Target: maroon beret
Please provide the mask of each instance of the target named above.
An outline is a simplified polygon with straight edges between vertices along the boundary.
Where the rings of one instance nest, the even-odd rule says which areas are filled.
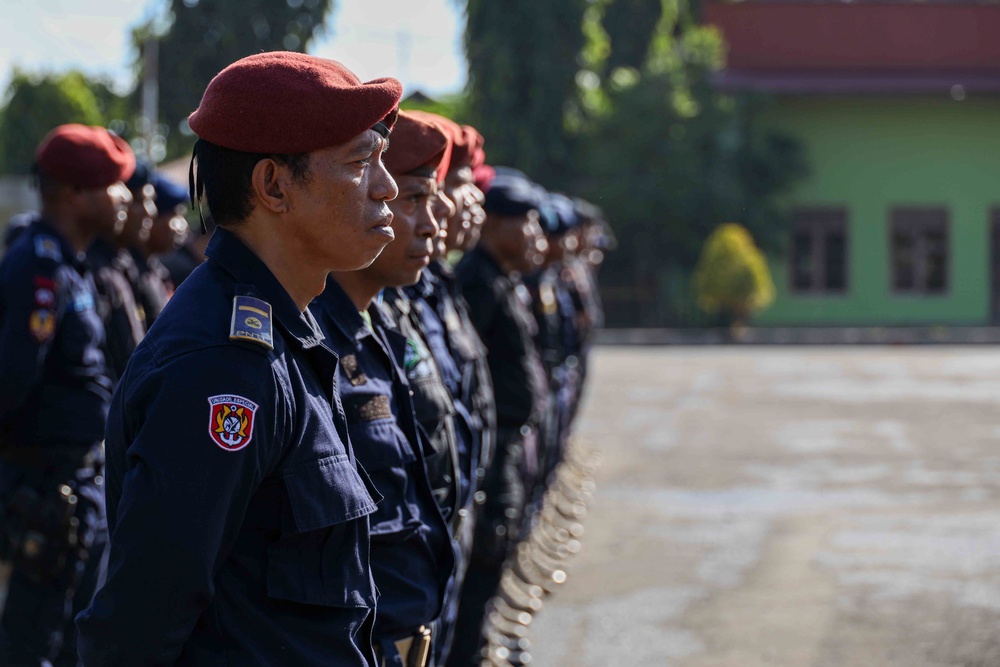
[[[448,138],[436,123],[420,118],[412,112],[401,111],[392,132],[388,151],[384,155],[384,162],[391,175],[405,175],[420,169],[428,170],[430,176],[436,177],[436,171],[441,164],[448,146]]]
[[[356,75],[336,61],[293,52],[267,52],[246,57],[225,68],[209,84],[198,108],[189,116],[189,126],[202,139],[229,149],[254,153],[304,153],[344,143],[381,122],[392,128],[402,93],[402,85],[393,78],[384,78],[362,83]]]
[[[469,146],[469,166],[474,170],[479,167],[484,165],[486,161],[486,156],[483,148],[485,141],[482,135],[474,128],[468,125],[462,126],[463,133]]]
[[[470,144],[470,137],[460,125],[450,119],[445,118],[448,129],[452,137],[452,152],[449,170],[455,170],[470,166],[471,162],[471,152],[473,147]]]
[[[473,177],[476,187],[485,193],[491,188],[496,176],[496,172],[494,168],[489,165],[483,164],[473,169]]]
[[[39,170],[46,175],[60,182],[83,188],[102,188],[130,178],[135,169],[136,161],[133,151],[127,142],[103,128],[78,124],[63,124],[48,133],[36,149],[36,163]]]
[[[447,124],[452,122],[442,116],[430,112],[419,110],[407,111],[407,113],[421,120],[433,123],[442,133],[446,139],[446,147],[441,160],[440,164],[437,169],[438,181],[443,183],[450,168],[451,159],[453,144],[451,132]]]

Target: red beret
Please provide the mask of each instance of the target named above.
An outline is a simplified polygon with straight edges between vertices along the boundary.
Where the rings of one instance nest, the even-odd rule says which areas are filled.
[[[136,161],[133,151],[127,142],[103,128],[78,124],[63,124],[48,133],[36,150],[36,163],[41,172],[57,181],[83,188],[102,188],[130,178],[135,169]]]
[[[486,156],[483,148],[485,141],[482,135],[474,128],[468,125],[462,126],[464,136],[470,147],[469,152],[469,165],[473,170],[485,164],[486,160]]]
[[[290,52],[267,52],[246,57],[225,68],[209,83],[199,106],[188,119],[190,128],[202,139],[229,149],[254,153],[305,153],[346,142],[381,122],[392,128],[403,88],[396,79],[384,78],[362,83],[356,75],[336,61]]]
[[[473,177],[476,187],[485,193],[490,189],[496,176],[496,172],[494,168],[488,165],[483,164],[473,169]]]
[[[384,157],[385,166],[394,175],[405,175],[416,170],[424,168],[434,172],[440,166],[448,145],[447,137],[437,124],[419,118],[412,113],[403,111],[399,114],[392,132],[389,148]]]
[[[442,116],[430,112],[419,110],[414,110],[406,112],[410,115],[421,120],[432,123],[438,127],[446,138],[447,144],[439,166],[437,171],[439,182],[443,183],[446,176],[450,168],[453,145],[452,134],[447,124],[452,122]]]

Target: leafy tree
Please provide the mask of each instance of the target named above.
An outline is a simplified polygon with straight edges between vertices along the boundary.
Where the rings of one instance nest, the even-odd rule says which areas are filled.
[[[768,252],[781,252],[788,224],[778,204],[779,195],[807,169],[799,145],[786,136],[762,131],[754,118],[768,100],[762,97],[721,95],[712,84],[712,76],[724,63],[724,45],[716,29],[695,23],[691,8],[681,0],[658,0],[661,9],[641,67],[610,64],[629,60],[613,60],[614,42],[605,27],[612,8],[624,0],[607,0],[588,13],[582,73],[577,78],[586,85],[575,113],[579,133],[576,181],[578,192],[605,207],[621,242],[618,261],[611,256],[602,277],[609,283],[647,285],[657,307],[642,309],[643,324],[659,326],[705,322],[692,297],[690,277],[705,239],[720,222],[739,218]]]
[[[34,152],[41,139],[55,126],[65,123],[79,123],[91,125],[105,125],[106,119],[100,96],[94,92],[97,84],[79,72],[33,76],[22,71],[15,71],[8,93],[8,103],[0,115],[0,173],[27,174],[34,161]]]
[[[169,0],[173,20],[168,31],[159,38],[159,118],[168,130],[167,145],[168,156],[175,157],[189,149],[193,141],[186,127],[186,118],[197,106],[208,83],[217,72],[238,59],[258,52],[284,50],[304,52],[309,43],[321,30],[326,16],[333,6],[333,0]],[[154,27],[148,24],[135,31],[134,40],[139,46]]]
[[[693,281],[699,307],[705,312],[711,314],[719,313],[732,322],[741,323],[754,312],[770,305],[774,299],[774,287],[764,255],[759,250],[747,230],[739,224],[727,223],[718,227],[707,239],[696,268]]]
[[[489,141],[490,162],[521,168],[549,187],[565,184],[572,155],[572,142],[564,121],[566,105],[576,98],[577,58],[584,44],[582,22],[589,0],[560,0],[556,2],[537,2],[533,0],[467,0],[467,22],[465,49],[469,65],[469,103],[472,122]]]

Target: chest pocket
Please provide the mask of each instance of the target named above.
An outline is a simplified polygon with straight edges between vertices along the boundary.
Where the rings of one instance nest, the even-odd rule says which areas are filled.
[[[374,475],[386,469],[403,467],[417,460],[412,446],[390,412],[388,417],[381,417],[370,420],[358,420],[352,417],[352,400],[345,400],[344,402],[348,417],[350,438],[355,450],[356,455],[366,470]]]
[[[336,454],[319,460],[291,466],[282,475],[287,501],[281,511],[281,537],[268,548],[267,591],[274,598],[316,605],[371,608],[375,601],[375,590],[369,573],[367,521],[356,520],[375,511],[379,495],[345,454]]]

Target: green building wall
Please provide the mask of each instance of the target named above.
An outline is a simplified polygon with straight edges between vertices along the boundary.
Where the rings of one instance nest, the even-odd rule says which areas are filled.
[[[790,197],[790,206],[842,206],[848,211],[848,287],[846,293],[834,295],[803,295],[791,293],[787,259],[770,259],[776,290],[776,303],[753,320],[759,325],[847,325],[986,324],[990,318],[991,209],[1000,206],[1000,98],[967,98],[961,101],[940,97],[787,97],[778,99],[761,121],[802,141],[811,171]],[[947,207],[950,215],[949,289],[940,296],[893,296],[890,282],[889,211],[896,206],[930,205]]]

